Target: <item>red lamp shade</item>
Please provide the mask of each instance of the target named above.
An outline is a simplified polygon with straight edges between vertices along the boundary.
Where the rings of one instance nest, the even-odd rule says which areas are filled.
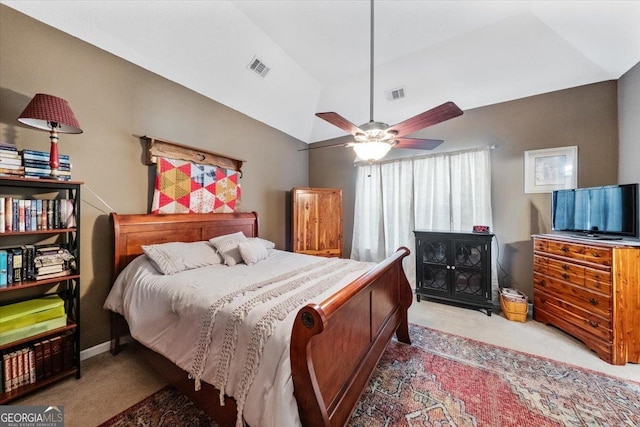
[[[48,130],[56,128],[57,132],[62,133],[78,134],[83,132],[74,114],[66,100],[51,95],[43,94],[36,94],[19,117],[18,121],[25,124],[39,129]]]
[[[51,148],[50,153],[49,163],[51,171],[51,178],[56,179],[61,179],[58,169],[59,165],[59,160],[57,143],[58,139],[58,133],[63,133],[78,134],[83,132],[74,114],[66,100],[51,95],[43,94],[36,94],[19,117],[17,121],[36,128],[50,131]]]

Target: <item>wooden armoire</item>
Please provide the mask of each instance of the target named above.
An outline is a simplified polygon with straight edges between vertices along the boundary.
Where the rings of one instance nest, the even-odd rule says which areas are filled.
[[[292,210],[291,214],[292,220],[291,247],[293,252],[329,257],[342,257],[343,237],[342,206],[342,190],[334,188],[292,188]]]

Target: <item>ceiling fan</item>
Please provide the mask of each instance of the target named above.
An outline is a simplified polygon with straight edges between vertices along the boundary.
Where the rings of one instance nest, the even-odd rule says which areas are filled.
[[[454,102],[447,102],[443,104],[392,126],[382,122],[373,121],[374,56],[374,13],[373,0],[371,0],[370,22],[371,30],[370,57],[370,121],[358,127],[337,113],[333,112],[316,113],[316,116],[354,136],[355,142],[328,145],[315,148],[340,147],[352,147],[360,159],[372,162],[383,158],[391,148],[397,148],[431,150],[442,144],[443,140],[410,138],[404,136],[419,130],[454,118],[464,113]]]

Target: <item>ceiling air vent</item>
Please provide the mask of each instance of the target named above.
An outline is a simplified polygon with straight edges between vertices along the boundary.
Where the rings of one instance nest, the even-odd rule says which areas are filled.
[[[270,68],[258,58],[255,55],[252,60],[250,62],[247,67],[259,75],[264,78],[268,73],[270,70]]]
[[[388,101],[392,101],[400,99],[405,97],[405,86],[385,91],[385,96]]]

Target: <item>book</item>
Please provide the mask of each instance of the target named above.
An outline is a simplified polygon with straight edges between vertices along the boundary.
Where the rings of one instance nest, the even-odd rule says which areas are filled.
[[[38,381],[44,379],[44,361],[43,346],[41,342],[36,342],[33,346],[35,354],[35,366],[36,380]]]
[[[12,248],[8,250],[13,254],[11,266],[8,266],[8,269],[12,269],[13,283],[18,283],[22,282],[23,278],[22,271],[22,266],[23,261],[22,252],[21,248]]]
[[[43,280],[52,278],[63,277],[71,274],[71,270],[68,269],[57,272],[44,274],[37,274],[35,277],[36,280]]]
[[[17,389],[18,387],[18,372],[17,355],[18,355],[17,351],[15,351],[10,353],[11,357],[11,386],[13,390]]]
[[[38,230],[42,230],[42,203],[43,201],[37,198],[36,203],[36,229]]]
[[[7,251],[3,249],[0,249],[0,288],[4,288],[7,287],[8,283],[7,278]]]
[[[65,262],[65,257],[64,250],[60,249],[55,253],[39,255],[36,255],[34,259],[34,264],[37,268],[49,266],[54,265],[63,265]]]
[[[24,172],[27,173],[33,173],[49,175],[51,174],[51,169],[47,167],[48,168],[30,167],[24,167]],[[70,177],[71,173],[70,170],[66,170],[61,168],[58,169],[58,174],[61,175],[69,175]]]
[[[72,334],[67,334],[63,336],[63,370],[67,371],[73,367],[75,363],[75,353],[74,348],[75,350],[74,335]]]
[[[0,158],[0,170],[13,171],[24,171],[24,166],[20,164],[14,165],[16,164],[12,164],[5,162],[1,162],[2,158]]]
[[[4,197],[0,197],[0,233],[4,233],[6,231],[5,218],[5,199]]]
[[[13,284],[13,251],[8,249],[7,252],[7,285],[10,286]]]
[[[17,373],[16,378],[17,376],[16,385],[17,387],[21,387],[25,384],[24,365],[24,353],[21,349],[16,351],[16,361]]]
[[[3,150],[16,153],[18,152],[17,147],[16,147],[13,145],[5,143],[0,143],[0,150]]]
[[[48,200],[42,200],[42,215],[41,220],[42,228],[40,229],[44,230],[48,229],[47,216],[48,204]]]
[[[16,202],[18,202],[18,214],[17,231],[21,232],[25,231],[25,201],[24,199],[20,199]]]
[[[36,218],[37,210],[37,200],[31,200],[30,209],[31,207],[30,213],[30,217],[31,221],[30,228],[33,231],[37,230],[37,216]]]
[[[63,264],[59,264],[54,264],[35,268],[37,269],[36,273],[36,277],[41,277],[48,274],[52,273],[61,272],[64,268]]]
[[[4,387],[5,393],[9,392],[13,390],[12,383],[12,376],[11,353],[7,353],[3,355],[3,360],[4,382]]]
[[[11,232],[13,227],[12,223],[13,219],[13,198],[11,197],[6,197],[4,198],[5,202],[5,206],[4,210],[5,214],[5,231],[7,231]]]
[[[36,382],[35,363],[35,353],[32,347],[27,349],[28,353],[28,361],[29,379],[29,383],[32,384]]]
[[[57,336],[50,339],[51,353],[52,375],[58,375],[62,370],[63,363],[62,360],[62,340],[61,336]]]
[[[11,367],[10,354],[7,353],[2,356],[2,363],[4,392],[7,393],[12,391],[11,374]]]
[[[48,161],[39,160],[31,159],[22,159],[22,165],[26,168],[31,167],[29,168],[47,169],[51,169]],[[58,168],[59,170],[70,171],[72,165],[65,163],[61,163]]]
[[[0,168],[0,173],[1,173],[5,176],[21,176],[23,175],[25,171],[23,166],[17,166],[11,167],[8,165],[1,165]]]
[[[45,379],[51,376],[52,371],[51,358],[51,345],[49,340],[42,340],[43,354],[43,370]]]
[[[75,228],[77,224],[76,225],[75,206],[75,199],[64,199],[63,201],[66,206],[64,210],[65,216],[64,220],[65,228]]]
[[[60,199],[54,199],[53,202],[53,228],[55,229],[59,229],[60,227]]]
[[[23,263],[25,266],[25,275],[24,273],[25,280],[34,280],[36,275],[35,266],[35,246],[30,244],[21,246],[23,253]]]
[[[24,202],[24,231],[31,231],[31,200],[29,199],[25,199]]]
[[[47,207],[46,215],[47,217],[47,229],[51,229],[55,228],[54,225],[54,200],[48,200]]]
[[[36,249],[37,256],[44,255],[48,255],[53,254],[62,253],[63,250],[61,245],[59,244],[42,244],[40,245],[35,245]]]
[[[8,150],[4,148],[0,148],[0,157],[11,158],[20,158],[20,154],[16,151]]]
[[[18,231],[19,223],[19,200],[17,199],[13,199],[12,202],[12,218],[13,216],[12,225],[12,231]]]
[[[2,155],[0,155],[0,167],[6,167],[7,165],[14,166],[23,166],[22,161],[18,156],[14,157],[6,157]]]

